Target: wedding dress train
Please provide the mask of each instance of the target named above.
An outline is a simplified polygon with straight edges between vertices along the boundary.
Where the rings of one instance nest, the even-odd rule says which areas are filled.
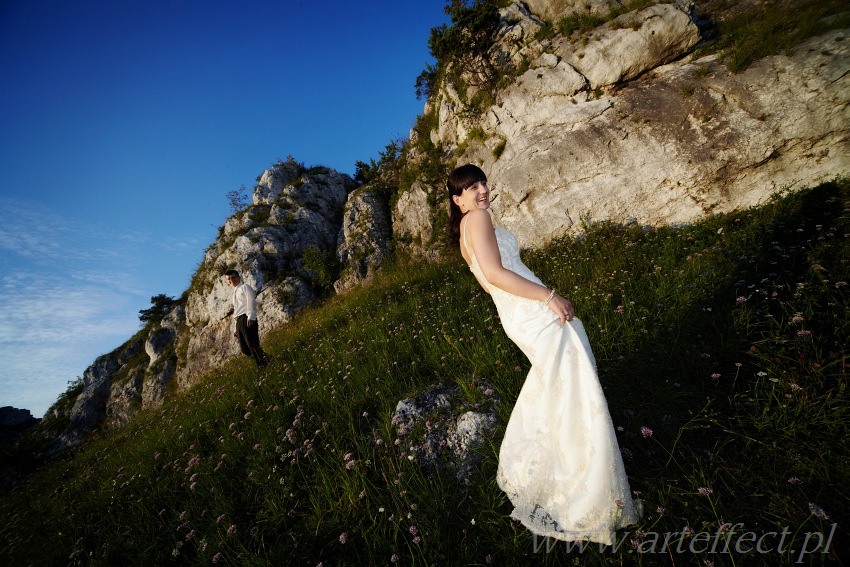
[[[532,366],[513,408],[500,449],[497,482],[515,507],[511,515],[535,534],[568,541],[585,540],[611,545],[617,528],[636,523],[639,511],[631,493],[606,401],[597,376],[595,360],[583,324],[576,318],[562,325],[553,312],[541,302],[523,298],[487,284],[505,331],[529,359]],[[496,238],[503,266],[529,280],[542,283],[521,261],[516,237],[504,229],[496,228]],[[488,283],[473,253],[468,249],[471,262],[470,268],[482,283]]]

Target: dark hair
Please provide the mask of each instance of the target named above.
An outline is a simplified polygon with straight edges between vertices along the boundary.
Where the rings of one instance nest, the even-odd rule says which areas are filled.
[[[233,269],[232,269],[225,272],[225,276],[229,276],[233,277],[234,276],[241,279],[239,272]]]
[[[487,183],[486,174],[478,167],[472,164],[468,164],[455,168],[447,178],[446,185],[449,195],[449,207],[448,238],[450,244],[459,245],[460,233],[460,224],[463,214],[455,202],[452,197],[460,195],[464,190],[478,182]]]

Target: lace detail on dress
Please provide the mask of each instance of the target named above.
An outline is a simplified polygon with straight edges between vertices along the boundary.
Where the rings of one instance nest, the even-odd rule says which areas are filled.
[[[533,364],[512,411],[500,450],[497,482],[515,506],[511,516],[536,534],[570,541],[583,540],[612,544],[615,529],[637,522],[639,509],[632,497],[612,423],[596,371],[596,363],[581,321],[575,318],[564,326],[542,302],[516,296],[488,283],[471,249],[467,247],[470,258],[470,269],[487,287],[496,306],[505,331]],[[495,234],[503,266],[532,281],[542,283],[521,261],[516,237],[505,229],[495,228]]]

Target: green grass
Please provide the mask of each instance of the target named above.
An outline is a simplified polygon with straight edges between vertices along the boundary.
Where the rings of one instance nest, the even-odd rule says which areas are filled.
[[[751,210],[713,217],[689,227],[648,229],[607,223],[590,225],[582,238],[560,240],[523,256],[532,269],[574,302],[590,336],[631,483],[647,507],[644,521],[630,530],[620,550],[567,552],[563,544],[535,552],[531,535],[508,518],[511,506],[494,482],[501,429],[483,450],[481,463],[467,486],[449,472],[426,473],[408,458],[409,445],[396,443],[390,420],[397,401],[437,383],[459,386],[463,402],[482,402],[478,384],[490,383],[499,395],[498,415],[506,420],[529,365],[500,329],[494,307],[459,258],[436,264],[398,261],[363,290],[326,300],[267,338],[264,346],[276,359],[261,376],[248,360],[235,359],[157,410],[144,411],[122,430],[95,434],[84,446],[54,460],[2,494],[0,559],[4,565],[386,565],[395,554],[400,565],[654,565],[659,563],[733,565],[794,564],[799,554],[766,553],[694,554],[687,550],[695,535],[682,536],[683,553],[631,553],[634,545],[648,552],[653,532],[717,532],[725,522],[759,534],[788,528],[785,550],[800,550],[809,532],[837,530],[832,545],[836,550],[847,544],[850,418],[847,400],[849,184],[842,182],[804,191]],[[806,564],[825,562],[829,555],[816,553],[803,558]],[[829,519],[816,517],[809,503],[822,507]]]
[[[726,20],[718,22],[718,38],[699,49],[697,55],[721,51],[728,67],[733,72],[740,72],[764,57],[792,52],[794,47],[807,39],[834,29],[841,29],[850,26],[850,11],[846,0],[769,0]]]

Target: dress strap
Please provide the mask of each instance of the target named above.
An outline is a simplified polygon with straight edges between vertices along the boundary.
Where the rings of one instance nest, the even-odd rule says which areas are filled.
[[[468,243],[466,227],[467,228],[468,221],[467,220],[464,224],[463,229],[463,236],[464,246],[470,257],[470,261],[474,259],[474,254],[470,249]]]

